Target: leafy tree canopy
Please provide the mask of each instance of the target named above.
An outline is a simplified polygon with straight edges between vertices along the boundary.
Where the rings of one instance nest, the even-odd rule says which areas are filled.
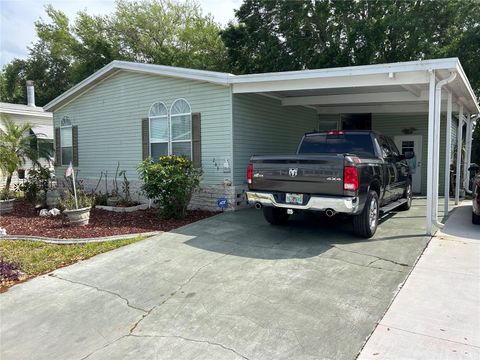
[[[104,16],[91,15],[80,11],[72,24],[64,13],[50,6],[46,7],[47,20],[41,19],[35,23],[38,40],[29,50],[29,57],[25,60],[15,59],[4,67],[0,74],[0,96],[3,101],[15,103],[26,103],[25,80],[31,79],[36,81],[36,105],[44,105],[63,92],[113,60],[126,60],[210,70],[226,70],[226,52],[219,34],[221,30],[210,15],[203,15],[199,6],[194,1],[177,2],[170,0],[133,1],[117,0],[114,13]]]
[[[327,0],[290,1],[278,0],[246,0],[235,14],[238,24],[231,23],[221,34],[227,50],[230,70],[237,73],[251,73],[320,68],[394,62],[455,56],[459,57],[476,93],[480,94],[480,5],[479,0],[393,0],[389,1],[379,0],[337,1]]]

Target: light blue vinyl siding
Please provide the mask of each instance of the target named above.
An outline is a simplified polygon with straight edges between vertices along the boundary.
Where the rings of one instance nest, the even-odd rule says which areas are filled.
[[[222,183],[225,177],[222,169],[217,169],[213,159],[228,158],[231,163],[232,155],[231,139],[232,135],[231,102],[231,88],[204,82],[122,71],[107,79],[54,113],[55,126],[59,126],[60,119],[66,114],[70,117],[73,125],[78,125],[79,151],[79,178],[97,179],[102,171],[108,171],[109,179],[114,175],[117,161],[120,161],[120,169],[126,169],[128,178],[132,180],[138,179],[136,168],[142,157],[141,119],[147,117],[150,106],[155,102],[160,101],[164,102],[168,109],[177,98],[184,98],[190,103],[192,112],[201,112],[202,166],[204,171],[203,184],[208,185]],[[64,171],[65,167],[58,167],[59,176]]]
[[[251,155],[284,154],[291,154],[296,151],[299,141],[304,133],[315,130],[318,126],[317,115],[315,109],[299,106],[282,106],[279,100],[260,95],[250,94],[233,94],[233,127],[234,185],[241,185],[246,183],[246,168]]]

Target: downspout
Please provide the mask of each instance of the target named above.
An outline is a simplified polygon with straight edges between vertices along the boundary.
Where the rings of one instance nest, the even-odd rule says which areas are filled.
[[[449,213],[450,190],[450,180],[451,176],[450,172],[451,156],[451,151],[452,123],[452,91],[447,91],[447,105],[446,128],[446,137],[445,158],[444,179],[445,177],[444,188],[444,211],[445,217]]]
[[[469,113],[467,117],[466,142],[466,149],[464,169],[464,189],[466,194],[471,195],[472,191],[469,190],[469,177],[470,179],[468,168],[470,167],[471,159],[472,138],[473,128],[472,130],[473,120],[470,115]]]
[[[450,83],[456,79],[457,73],[452,71],[449,77],[438,82],[435,88],[435,111],[434,124],[435,134],[434,138],[433,167],[433,188],[432,221],[434,225],[440,229],[444,227],[444,224],[438,221],[438,190],[439,168],[440,139],[441,110],[441,93],[442,87]]]

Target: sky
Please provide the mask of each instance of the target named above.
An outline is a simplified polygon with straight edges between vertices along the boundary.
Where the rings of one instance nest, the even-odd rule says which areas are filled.
[[[113,12],[115,0],[0,0],[0,67],[2,67],[14,58],[26,58],[28,54],[28,47],[37,40],[35,31],[34,22],[40,18],[47,19],[44,9],[45,5],[52,4],[55,9],[59,9],[66,13],[70,20],[74,19],[77,12],[85,9],[88,13],[97,15],[106,14]],[[241,4],[241,0],[196,0],[202,8],[204,13],[211,13],[216,22],[226,25],[229,21],[234,19],[234,9],[238,9]]]

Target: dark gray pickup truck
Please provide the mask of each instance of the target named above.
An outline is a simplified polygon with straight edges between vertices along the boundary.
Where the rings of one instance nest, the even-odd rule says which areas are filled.
[[[412,196],[411,173],[406,159],[412,158],[414,154],[410,152],[401,155],[393,141],[388,137],[372,131],[336,131],[308,133],[303,136],[295,155],[259,156],[252,156],[247,171],[248,188],[247,200],[257,208],[262,208],[266,220],[275,225],[286,224],[291,213],[303,211],[314,211],[323,212],[330,217],[338,213],[351,215],[353,219],[353,227],[356,234],[363,237],[372,237],[376,230],[380,214],[396,208],[406,210],[410,209]]]

